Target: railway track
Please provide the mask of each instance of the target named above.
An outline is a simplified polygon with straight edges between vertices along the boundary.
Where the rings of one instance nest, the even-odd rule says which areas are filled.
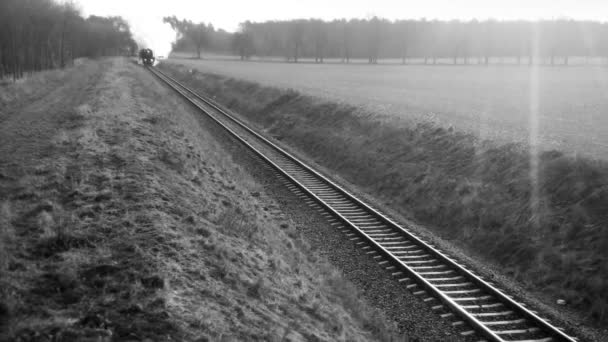
[[[288,188],[310,205],[322,210],[332,225],[343,232],[347,238],[359,246],[408,289],[419,295],[442,317],[451,320],[451,324],[459,329],[461,335],[475,337],[488,341],[546,342],[555,341],[578,341],[551,323],[484,280],[432,245],[419,238],[371,205],[366,203],[247,126],[212,100],[197,94],[176,80],[154,67],[148,67],[152,73],[225,129],[271,167],[286,181]]]

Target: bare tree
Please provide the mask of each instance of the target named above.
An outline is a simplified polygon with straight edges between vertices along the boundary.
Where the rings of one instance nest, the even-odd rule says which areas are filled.
[[[192,42],[196,50],[197,58],[201,60],[202,49],[208,42],[210,33],[214,32],[213,26],[208,26],[203,23],[195,23],[189,20],[181,20],[173,16],[169,17],[164,17],[163,22],[169,24],[176,33],[178,42],[182,38],[186,38]]]
[[[483,30],[483,44],[484,64],[488,66],[490,58],[493,56],[495,40],[494,34],[495,32],[495,21],[488,21],[484,23],[482,30]]]
[[[342,60],[349,64],[352,51],[352,40],[353,38],[351,25],[347,20],[342,20],[341,24],[342,30],[342,41],[341,39],[342,47]]]
[[[254,46],[252,36],[248,28],[250,25],[249,21],[240,25],[239,31],[234,34],[233,39],[233,48],[240,56],[241,60],[249,59],[254,52]]]
[[[368,64],[377,64],[378,60],[379,50],[382,37],[381,34],[381,20],[377,17],[373,17],[368,23],[367,27],[368,43]]]
[[[328,42],[328,37],[326,25],[323,21],[319,20],[315,20],[313,23],[314,27],[314,35],[315,57],[315,63],[323,63],[324,56],[326,47]]]
[[[401,21],[396,23],[397,29],[398,30],[397,34],[399,38],[399,42],[401,55],[401,60],[403,65],[407,64],[407,60],[410,47],[411,42],[412,44],[413,37],[415,37],[415,23],[408,21]]]
[[[298,20],[292,22],[290,26],[290,31],[289,38],[293,47],[293,58],[295,63],[298,63],[298,59],[303,42],[304,32],[304,28],[302,20]]]

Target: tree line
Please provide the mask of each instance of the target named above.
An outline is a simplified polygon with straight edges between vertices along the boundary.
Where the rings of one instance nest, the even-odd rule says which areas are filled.
[[[269,21],[257,23],[248,21],[241,23],[238,31],[234,33],[214,29],[212,25],[203,25],[198,32],[204,37],[198,51],[205,49],[210,52],[225,53],[234,53],[246,59],[252,56],[267,57],[283,56],[287,60],[295,62],[302,58],[314,58],[315,62],[322,63],[325,58],[339,59],[348,64],[353,59],[364,59],[371,63],[377,63],[379,59],[398,59],[405,65],[413,59],[428,64],[435,64],[447,58],[454,64],[488,64],[495,58],[509,58],[519,64],[527,63],[568,64],[570,57],[599,57],[608,58],[608,23],[569,20],[565,19],[534,21],[499,21],[493,20],[479,21],[399,20],[393,21],[375,17],[368,19],[360,19],[324,21],[315,19],[303,19],[283,21]],[[178,36],[174,46],[175,51],[192,49],[192,39],[186,34]]]
[[[53,0],[1,0],[0,5],[0,78],[9,77],[16,79],[22,77],[25,73],[66,66],[73,63],[74,59],[80,57],[93,57],[113,55],[131,55],[137,50],[137,44],[133,38],[128,24],[122,17],[108,17],[90,16],[84,19],[72,3],[59,3]]]

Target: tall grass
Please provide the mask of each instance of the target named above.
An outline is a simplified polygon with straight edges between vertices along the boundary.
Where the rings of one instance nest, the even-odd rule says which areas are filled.
[[[65,82],[65,79],[69,74],[70,69],[63,69],[59,70],[48,70],[35,73],[27,76],[14,82],[4,79],[0,79],[0,108],[4,107],[8,108],[16,103],[20,103],[27,99],[34,98],[38,98],[42,95],[59,86]],[[74,66],[78,67],[88,61],[84,59],[78,59]],[[1,109],[0,114],[2,114]]]
[[[403,213],[435,229],[440,235],[454,239],[503,267],[506,273],[557,298],[562,298],[597,322],[608,323],[608,231],[608,166],[605,162],[552,151],[541,152],[538,162],[538,204],[531,210],[531,169],[528,146],[518,144],[497,145],[466,134],[424,123],[408,125],[382,120],[355,107],[325,101],[302,95],[294,91],[277,89],[215,75],[192,74],[179,67],[167,67],[170,71],[196,89],[214,96],[217,100],[305,153],[319,163],[339,173],[349,181],[369,191]]]

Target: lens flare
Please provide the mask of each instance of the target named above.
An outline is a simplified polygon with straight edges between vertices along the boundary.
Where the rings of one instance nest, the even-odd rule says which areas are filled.
[[[529,114],[528,118],[529,122],[528,126],[529,134],[529,161],[530,165],[529,174],[531,186],[530,197],[530,207],[532,222],[536,229],[539,225],[539,206],[540,202],[539,187],[539,175],[538,171],[539,159],[538,153],[539,135],[539,89],[540,53],[540,42],[542,37],[540,35],[540,28],[538,24],[533,24],[532,28],[531,53],[532,62],[530,66],[529,79]]]

